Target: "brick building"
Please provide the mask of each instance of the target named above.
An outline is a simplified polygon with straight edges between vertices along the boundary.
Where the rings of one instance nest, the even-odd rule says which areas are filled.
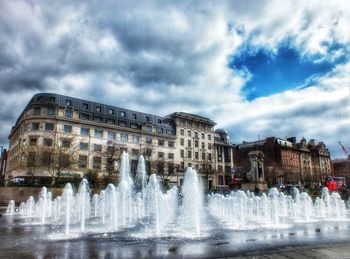
[[[284,139],[274,137],[270,137],[262,140],[251,142],[244,142],[241,144],[236,146],[234,154],[234,161],[237,176],[241,178],[245,178],[245,173],[249,171],[250,163],[249,164],[248,154],[250,151],[259,150],[264,153],[264,162],[265,178],[268,183],[272,185],[278,183],[293,183],[316,182],[323,182],[326,176],[331,175],[332,169],[330,155],[328,150],[323,142],[321,142],[316,144],[314,140],[310,140],[307,144],[304,138],[297,144],[295,137]]]
[[[346,177],[346,182],[348,186],[350,183],[350,154],[347,159],[337,159],[332,161],[333,164],[334,176],[345,177]]]

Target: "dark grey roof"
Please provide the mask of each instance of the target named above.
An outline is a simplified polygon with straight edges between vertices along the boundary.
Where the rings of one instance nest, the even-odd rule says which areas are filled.
[[[183,112],[175,112],[166,116],[166,117],[173,118],[177,117],[187,119],[194,120],[198,120],[196,121],[201,122],[209,124],[215,127],[216,123],[210,119],[209,118],[194,114]]]
[[[105,121],[109,118],[118,121],[125,121],[129,123],[146,124],[151,124],[157,127],[163,128],[165,130],[172,130],[175,135],[174,130],[173,123],[165,118],[160,116],[131,110],[111,105],[94,102],[92,101],[84,100],[68,96],[51,93],[40,93],[34,95],[25,108],[21,115],[17,120],[16,125],[17,125],[22,116],[23,112],[32,107],[45,105],[46,106],[56,106],[60,107],[74,110],[81,113],[90,115],[91,119],[95,117],[100,117]]]

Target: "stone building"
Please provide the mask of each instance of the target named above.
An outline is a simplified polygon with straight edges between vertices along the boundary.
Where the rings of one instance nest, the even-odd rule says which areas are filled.
[[[222,188],[226,189],[232,183],[233,171],[234,170],[233,163],[233,157],[234,145],[230,143],[230,139],[228,131],[224,129],[215,129],[214,145],[215,149],[214,150],[214,156],[216,160],[216,166],[215,171],[217,172],[216,185],[218,188]]]
[[[265,179],[271,185],[278,183],[295,183],[318,182],[323,182],[327,176],[332,174],[332,169],[330,155],[328,150],[323,142],[318,143],[316,144],[314,140],[310,140],[308,144],[304,138],[298,144],[295,137],[284,139],[274,137],[270,137],[262,140],[251,142],[244,142],[235,148],[234,163],[238,172],[238,177],[245,178],[244,174],[249,171],[249,164],[248,153],[255,150],[262,151],[264,155]]]
[[[180,184],[182,180],[184,169],[189,166],[196,168],[208,187],[215,187],[218,183],[216,175],[214,130],[215,122],[207,118],[197,115],[180,112],[173,113],[164,117],[108,105],[55,94],[43,93],[34,95],[19,117],[9,136],[9,150],[8,167],[6,171],[6,178],[11,179],[30,175],[43,178],[50,178],[49,166],[53,164],[53,157],[56,153],[63,154],[59,156],[62,161],[57,162],[61,169],[61,176],[83,175],[89,170],[93,170],[104,176],[112,172],[118,173],[120,153],[124,151],[128,152],[130,159],[131,173],[136,174],[138,157],[142,154],[145,158],[148,173],[158,172],[164,182],[171,184]],[[231,158],[231,167],[233,167],[233,159]]]

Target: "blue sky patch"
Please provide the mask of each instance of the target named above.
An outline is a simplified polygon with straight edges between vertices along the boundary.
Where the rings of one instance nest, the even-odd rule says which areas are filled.
[[[256,51],[242,50],[238,56],[233,56],[228,65],[233,69],[244,70],[248,70],[252,77],[245,85],[242,89],[242,95],[248,100],[253,100],[259,97],[267,96],[287,90],[294,89],[301,86],[306,87],[313,81],[309,79],[318,75],[323,75],[331,70],[337,64],[345,62],[346,57],[340,57],[334,60],[330,61],[326,59],[320,61],[319,57],[309,58],[302,58],[296,49],[284,45],[279,47],[276,53],[272,53],[269,51],[262,49]]]

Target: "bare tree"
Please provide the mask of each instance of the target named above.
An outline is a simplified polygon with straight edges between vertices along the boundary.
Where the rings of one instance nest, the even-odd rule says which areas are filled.
[[[41,150],[38,146],[30,143],[28,144],[23,146],[21,150],[22,150],[22,154],[21,167],[25,169],[29,179],[33,179],[37,170],[40,168],[41,164],[40,158]]]
[[[108,183],[117,180],[118,170],[115,165],[116,165],[116,162],[120,162],[122,152],[124,150],[122,146],[115,143],[114,144],[108,145],[106,149],[100,153],[103,159],[103,166],[107,174],[105,177],[105,182]]]
[[[159,178],[163,184],[165,188],[169,187],[170,178],[174,177],[175,173],[176,166],[172,160],[166,158],[164,152],[154,143],[144,143],[140,145],[140,154],[144,157],[146,164],[146,170],[149,175],[155,173]]]
[[[54,141],[51,146],[44,146],[42,153],[42,165],[52,177],[52,186],[59,182],[60,179],[63,172],[70,170],[75,170],[77,166],[77,161],[79,146],[77,142],[74,137],[70,136],[66,136],[62,135],[62,136]]]

